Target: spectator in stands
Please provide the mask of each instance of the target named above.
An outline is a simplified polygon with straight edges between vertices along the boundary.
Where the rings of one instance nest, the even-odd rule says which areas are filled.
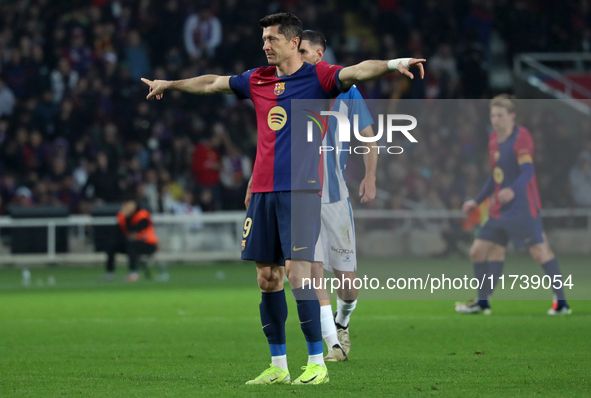
[[[192,13],[186,18],[184,29],[184,36],[185,48],[190,57],[196,59],[200,58],[204,56],[211,58],[215,55],[216,48],[221,44],[222,38],[222,28],[219,20],[208,7],[198,12]]]
[[[117,174],[109,170],[108,163],[108,158],[104,152],[99,152],[97,156],[96,163],[91,164],[88,179],[82,190],[86,199],[92,202],[104,203],[115,202],[120,198],[120,193]]]
[[[189,191],[185,191],[182,195],[181,200],[170,204],[169,211],[174,214],[181,215],[195,215],[202,214],[203,212],[200,206],[195,204],[193,194]],[[203,223],[199,222],[197,223],[192,223],[189,227],[194,230],[203,228]]]
[[[2,79],[0,79],[0,117],[6,116],[10,116],[12,114],[15,103],[15,97],[11,89],[6,85]]]
[[[132,77],[136,80],[149,75],[151,70],[150,61],[148,55],[148,51],[145,45],[141,42],[141,38],[139,34],[136,30],[133,30],[128,33],[127,45],[125,49],[125,58]]]
[[[576,205],[582,207],[591,207],[591,151],[585,150],[578,156],[577,162],[574,167],[570,170],[569,177],[572,193],[573,191],[573,198]],[[586,145],[591,147],[591,141]]]
[[[67,94],[76,87],[79,77],[79,73],[71,68],[69,60],[65,57],[59,59],[58,67],[51,72],[50,76],[51,86],[54,96],[54,101],[60,103],[66,94]]]
[[[220,172],[222,167],[220,151],[222,143],[225,138],[225,131],[222,123],[216,123],[213,128],[212,136],[204,139],[196,146],[193,155],[192,168],[194,180],[196,184],[197,191],[208,190],[213,197],[213,205],[215,209],[221,208],[220,199]]]
[[[223,210],[243,210],[244,193],[252,172],[252,167],[250,159],[242,153],[237,146],[230,142],[226,145],[224,157],[222,155],[222,169],[220,175],[223,188]]]
[[[116,253],[123,253],[128,255],[129,259],[129,273],[127,277],[127,282],[135,282],[139,279],[138,270],[139,261],[141,255],[150,255],[156,252],[157,248],[158,240],[152,220],[150,212],[140,206],[136,200],[128,199],[123,202],[121,209],[117,215],[118,224],[117,231],[117,237],[114,243],[107,253],[106,274],[103,279],[107,281],[115,279],[115,257]]]

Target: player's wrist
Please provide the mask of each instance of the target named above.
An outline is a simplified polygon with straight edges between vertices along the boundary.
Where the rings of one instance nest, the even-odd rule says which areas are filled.
[[[398,59],[393,59],[388,61],[387,65],[389,70],[393,71],[398,70],[398,66],[401,62],[408,70],[410,67],[409,63],[412,58],[396,58]]]

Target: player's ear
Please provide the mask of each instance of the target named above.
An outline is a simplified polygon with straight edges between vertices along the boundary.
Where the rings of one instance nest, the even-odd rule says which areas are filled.
[[[319,47],[316,51],[319,58],[319,61],[321,61],[323,57],[324,51],[323,49]]]

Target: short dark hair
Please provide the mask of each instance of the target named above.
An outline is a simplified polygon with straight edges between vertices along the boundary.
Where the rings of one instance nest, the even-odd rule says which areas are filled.
[[[277,13],[266,16],[260,20],[260,26],[264,28],[272,26],[279,26],[278,32],[284,35],[288,41],[295,37],[299,38],[301,43],[302,36],[303,26],[301,21],[297,17],[290,13]]]
[[[305,40],[310,42],[311,44],[320,46],[324,50],[326,50],[326,41],[323,35],[319,32],[311,30],[304,30],[302,36],[302,41]]]

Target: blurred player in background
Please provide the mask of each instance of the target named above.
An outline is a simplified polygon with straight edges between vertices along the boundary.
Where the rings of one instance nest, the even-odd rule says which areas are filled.
[[[515,124],[516,113],[515,104],[509,95],[499,95],[490,101],[490,116],[493,130],[489,137],[489,157],[493,173],[477,197],[464,203],[462,209],[468,214],[487,198],[492,196],[489,218],[479,231],[470,251],[471,258],[474,263],[475,277],[480,280],[493,274],[494,285],[486,284],[478,292],[478,299],[464,304],[456,303],[456,311],[462,313],[491,313],[489,299],[499,278],[502,274],[505,257],[505,248],[510,239],[516,248],[527,247],[532,258],[540,264],[551,280],[555,299],[547,315],[560,315],[572,313],[565,298],[560,269],[554,254],[550,248],[544,231],[540,214],[541,206],[533,164],[534,154],[534,142],[528,130]],[[555,288],[560,280],[560,288]]]
[[[314,286],[322,286],[325,270],[334,272],[336,278],[343,282],[344,286],[337,290],[337,310],[333,319],[330,296],[325,288],[316,289],[320,302],[322,335],[329,351],[325,361],[338,362],[347,360],[350,350],[349,319],[357,304],[358,290],[352,286],[357,266],[356,256],[355,233],[349,194],[345,180],[345,169],[348,156],[349,142],[338,142],[336,123],[328,123],[329,129],[323,140],[323,146],[333,148],[335,150],[323,152],[324,172],[322,195],[320,239],[316,246],[315,259],[312,268],[312,275],[317,281]],[[367,137],[374,137],[372,126],[373,120],[357,88],[353,85],[349,91],[338,96],[331,109],[346,114],[353,126],[353,115],[358,115],[359,119],[358,127],[361,135]],[[322,34],[307,29],[303,34],[299,51],[302,61],[315,65],[322,61],[326,47],[326,41]],[[374,200],[376,191],[377,148],[373,147],[368,154],[364,154],[365,176],[360,185],[359,191],[362,203]]]
[[[117,234],[117,238],[115,242],[108,252],[105,280],[110,280],[114,279],[116,253],[123,253],[128,255],[129,259],[129,273],[127,277],[127,281],[134,282],[138,280],[138,264],[140,255],[150,255],[156,252],[157,248],[158,240],[150,214],[146,209],[142,208],[136,200],[130,199],[124,201],[120,210],[117,214],[118,227]]]
[[[292,148],[291,121],[291,99],[329,99],[347,90],[357,82],[379,78],[397,70],[412,78],[408,68],[417,64],[423,77],[423,59],[404,59],[385,61],[367,61],[345,68],[321,62],[314,66],[302,62],[298,51],[302,34],[302,22],[292,14],[280,13],[265,17],[260,22],[263,32],[263,48],[270,66],[250,70],[240,75],[230,76],[207,75],[179,81],[170,81],[141,79],[151,88],[147,99],[160,99],[165,90],[177,90],[195,94],[235,93],[241,99],[251,98],[255,106],[258,133],[257,152],[252,181],[252,197],[243,229],[242,259],[256,262],[258,284],[262,294],[260,309],[261,320],[270,348],[272,359],[271,366],[247,384],[282,384],[291,382],[286,358],[285,325],[287,317],[287,304],[283,287],[285,272],[283,265],[290,268],[290,284],[296,300],[301,327],[308,346],[308,362],[303,372],[292,384],[324,384],[330,379],[324,362],[319,301],[311,285],[303,286],[304,277],[310,280],[315,245],[319,234],[321,197],[317,193],[322,189],[318,169],[320,157],[316,147]],[[299,160],[292,171],[291,157]],[[299,215],[292,219],[292,213]]]

